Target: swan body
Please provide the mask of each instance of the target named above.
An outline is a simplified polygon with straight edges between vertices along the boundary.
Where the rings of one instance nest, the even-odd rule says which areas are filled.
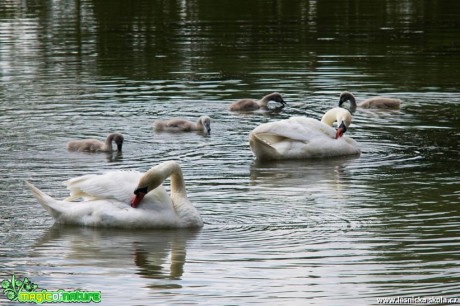
[[[230,111],[252,111],[260,109],[267,109],[269,101],[274,101],[282,104],[283,105],[279,108],[283,108],[286,104],[282,97],[279,93],[274,92],[263,97],[259,100],[251,99],[242,99],[235,102],[230,105],[229,108]]]
[[[324,115],[321,122],[315,119],[302,117],[294,117],[284,120],[262,124],[255,128],[249,135],[249,139],[251,150],[258,160],[276,160],[297,159],[326,158],[360,154],[358,143],[352,139],[342,134],[350,124],[351,120],[351,115],[347,110],[339,108],[333,108]],[[331,125],[337,121],[339,127],[337,131]]]
[[[85,175],[68,180],[64,183],[70,191],[70,196],[63,200],[56,200],[27,182],[33,194],[38,201],[58,223],[97,227],[144,228],[181,228],[202,227],[203,223],[200,215],[196,208],[188,200],[180,166],[175,161],[168,161],[153,167],[145,173],[134,171],[111,171],[101,175]],[[171,177],[171,195],[167,193],[162,183],[167,177]]]
[[[211,129],[211,118],[208,116],[201,116],[196,123],[184,119],[176,118],[162,121],[160,120],[154,122],[155,129],[158,131],[179,132],[184,132],[197,131],[204,132],[210,135]]]
[[[107,136],[105,142],[95,139],[86,139],[69,141],[67,144],[67,148],[69,151],[88,152],[112,152],[113,148],[112,147],[112,141],[114,141],[117,146],[117,152],[121,152],[124,139],[122,135],[118,133],[112,133]]]
[[[357,103],[355,98],[352,93],[346,91],[341,93],[339,101],[339,108],[344,102],[349,101],[353,110],[357,107],[363,108],[380,109],[399,109],[401,102],[399,99],[383,97],[374,97]]]

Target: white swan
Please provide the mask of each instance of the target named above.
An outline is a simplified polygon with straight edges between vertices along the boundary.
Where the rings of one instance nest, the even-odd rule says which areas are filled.
[[[233,103],[229,107],[229,111],[252,111],[260,109],[267,109],[269,101],[274,101],[282,104],[278,109],[282,109],[286,104],[282,97],[279,93],[275,92],[264,96],[261,100],[249,99],[241,99]]]
[[[112,152],[113,148],[112,147],[112,140],[116,143],[118,152],[121,152],[124,139],[122,135],[118,133],[112,133],[107,136],[105,142],[95,139],[86,139],[69,141],[67,144],[67,148],[69,151],[90,152]]]
[[[367,99],[358,103],[357,103],[355,98],[352,93],[346,91],[341,93],[339,100],[339,108],[344,102],[349,101],[351,105],[352,111],[356,110],[356,107],[366,108],[391,109],[399,109],[401,102],[399,99],[383,97],[375,97]]]
[[[65,182],[70,192],[70,197],[62,201],[54,199],[26,181],[37,200],[50,214],[58,223],[100,227],[145,228],[179,228],[202,227],[203,223],[200,215],[196,208],[188,200],[180,166],[177,162],[167,161],[153,167],[144,174],[136,171],[113,171],[100,175],[87,175],[74,178]],[[171,176],[171,195],[168,195],[161,182]],[[73,201],[82,198],[82,201]]]
[[[157,131],[178,132],[185,132],[196,131],[205,132],[210,135],[211,129],[211,118],[208,116],[201,116],[196,123],[183,119],[177,118],[166,120],[158,120],[154,122],[154,126]]]
[[[315,158],[324,158],[360,154],[360,150],[356,141],[348,137],[343,135],[351,123],[352,118],[350,113],[346,109],[340,108],[333,108],[323,115],[321,122],[315,119],[302,117],[294,117],[284,120],[262,124],[257,127],[250,133],[249,138],[250,146],[253,153],[258,159],[263,160],[304,159]],[[335,121],[338,125],[337,132],[332,126]]]

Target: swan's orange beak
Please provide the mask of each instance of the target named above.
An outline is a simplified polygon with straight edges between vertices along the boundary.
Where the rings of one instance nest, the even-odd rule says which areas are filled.
[[[140,192],[134,196],[131,201],[131,207],[136,208],[144,197],[145,195],[145,193],[142,193]]]
[[[343,135],[347,130],[347,128],[343,121],[342,121],[338,128],[336,132],[336,139],[337,139],[343,136]]]
[[[143,187],[145,188],[137,188],[134,192],[135,195],[134,196],[131,201],[131,207],[136,208],[138,208],[137,207],[147,193],[147,187]]]
[[[342,128],[339,127],[337,130],[336,135],[336,139],[337,139],[343,136],[344,132]]]

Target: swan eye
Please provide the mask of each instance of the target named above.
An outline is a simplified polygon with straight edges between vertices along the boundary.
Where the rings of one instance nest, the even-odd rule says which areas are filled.
[[[140,193],[147,194],[147,187],[143,187],[141,188],[137,188],[134,192],[135,195],[138,195]]]

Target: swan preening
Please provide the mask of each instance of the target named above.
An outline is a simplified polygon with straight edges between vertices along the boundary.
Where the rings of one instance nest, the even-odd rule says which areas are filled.
[[[353,112],[358,107],[365,108],[392,109],[399,109],[401,102],[399,99],[383,97],[375,97],[367,99],[358,103],[357,103],[355,98],[352,93],[346,91],[341,93],[339,101],[339,108],[344,102],[349,101]]]
[[[154,126],[157,131],[178,132],[184,132],[197,131],[204,132],[210,135],[211,129],[211,118],[208,116],[201,116],[196,123],[184,119],[176,118],[168,120],[158,120],[154,122]]]
[[[230,105],[229,108],[230,111],[252,111],[260,109],[267,109],[270,101],[281,103],[281,107],[278,108],[283,108],[286,104],[282,97],[279,93],[275,92],[262,97],[263,98],[259,100],[251,99],[242,99],[235,102]]]
[[[112,147],[112,141],[114,141],[117,147],[117,151],[121,153],[124,139],[122,135],[118,133],[112,133],[107,136],[105,142],[95,139],[86,139],[69,141],[67,144],[67,148],[69,151],[90,152],[112,152],[113,148]]]
[[[351,113],[348,110],[340,108],[334,108],[326,112],[322,117],[321,122],[331,127],[333,126],[334,122],[337,122],[337,126],[338,126],[336,133],[336,137],[335,138],[337,139],[343,136],[343,135],[347,130],[351,123],[352,119]]]
[[[74,178],[65,182],[70,192],[70,196],[62,201],[54,199],[31,184],[27,182],[35,197],[38,201],[58,223],[98,227],[145,228],[181,228],[202,227],[203,223],[200,214],[188,199],[181,169],[178,163],[174,161],[167,161],[153,167],[145,173],[134,171],[112,171],[99,175],[86,175]],[[162,184],[167,177],[171,177],[171,195],[168,194]]]
[[[309,159],[310,158],[325,158],[360,154],[360,150],[358,144],[353,139],[343,135],[351,123],[352,117],[348,110],[335,107],[323,115],[321,122],[315,119],[303,117],[294,117],[284,120],[262,124],[257,127],[250,133],[249,138],[250,146],[253,153],[259,160]],[[332,126],[336,121],[339,129],[335,130]]]

